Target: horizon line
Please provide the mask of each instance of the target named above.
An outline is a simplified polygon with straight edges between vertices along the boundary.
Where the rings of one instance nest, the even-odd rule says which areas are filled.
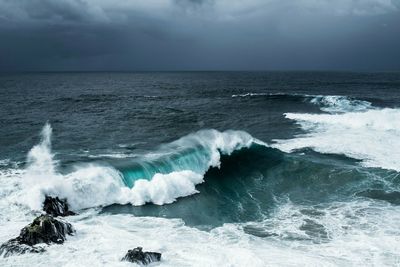
[[[363,70],[341,69],[324,69],[320,70],[312,69],[290,69],[286,70],[282,69],[275,69],[245,70],[215,70],[209,69],[211,70],[16,70],[4,71],[0,70],[0,74],[27,73],[89,73],[139,73],[158,72],[162,73],[187,72],[325,72],[348,73],[393,73],[400,72],[400,69],[396,70]]]

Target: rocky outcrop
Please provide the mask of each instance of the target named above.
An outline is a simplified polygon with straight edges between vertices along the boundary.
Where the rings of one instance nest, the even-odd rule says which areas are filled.
[[[61,244],[66,240],[66,236],[74,234],[74,230],[71,224],[60,219],[55,218],[50,215],[41,215],[35,219],[32,223],[24,227],[21,231],[19,236],[4,243],[0,248],[0,255],[8,256],[17,253],[21,254],[29,252],[38,253],[43,252],[45,249],[34,245],[43,243],[48,244],[54,243]]]
[[[41,243],[47,243],[45,244],[55,243],[59,244],[63,243],[66,239],[66,235],[71,235],[75,232],[71,224],[67,222],[60,219],[55,218],[50,215],[41,215],[34,220],[31,224],[23,228],[18,238],[21,240],[21,243],[29,245],[33,245]]]
[[[45,251],[44,247],[38,246],[32,246],[24,244],[23,245],[17,237],[6,242],[0,246],[0,256],[7,257],[15,254],[36,253],[41,253]]]
[[[51,215],[55,217],[60,216],[67,216],[76,215],[75,213],[69,210],[69,207],[67,202],[66,199],[60,199],[57,197],[53,198],[55,197],[46,196],[45,200],[43,204],[43,209],[46,213]]]
[[[143,252],[141,247],[138,247],[132,250],[128,250],[127,254],[122,258],[122,261],[128,261],[133,263],[142,264],[146,265],[152,262],[160,261],[161,259],[161,253],[153,252]]]
[[[75,213],[69,210],[68,204],[66,200],[55,197],[46,196],[43,206],[43,210],[48,214],[42,215],[34,219],[32,223],[24,227],[20,232],[18,237],[11,239],[0,246],[0,256],[7,257],[14,254],[37,253],[41,253],[45,251],[44,246],[52,243],[61,244],[66,240],[67,235],[72,235],[75,231],[71,224],[61,219],[55,217],[62,216],[76,215]],[[155,252],[143,252],[141,246],[128,251],[126,255],[121,260],[139,264],[145,265],[162,260],[161,259],[161,253]]]

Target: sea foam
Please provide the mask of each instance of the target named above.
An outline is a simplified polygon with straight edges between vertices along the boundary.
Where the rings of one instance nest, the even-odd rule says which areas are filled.
[[[277,140],[273,146],[286,152],[291,152],[298,149],[307,148],[311,148],[316,151],[322,153],[342,154],[357,159],[361,160],[363,165],[369,167],[378,167],[400,171],[400,109],[394,109],[386,108],[384,109],[373,109],[362,112],[351,112],[340,114],[308,114],[286,113],[285,117],[296,122],[306,132],[288,140]]]

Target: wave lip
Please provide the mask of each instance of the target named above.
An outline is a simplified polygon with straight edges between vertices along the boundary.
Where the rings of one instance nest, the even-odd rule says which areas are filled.
[[[211,167],[219,167],[221,155],[229,155],[234,151],[245,147],[249,147],[253,142],[262,142],[255,139],[246,132],[229,130],[224,132],[220,132],[215,130],[202,130],[195,133],[183,137],[171,143],[161,146],[160,149],[153,153],[149,153],[132,163],[132,166],[128,166],[122,170],[126,184],[131,187],[136,180],[141,179],[151,179],[155,174],[160,173],[166,174],[172,172],[189,170],[202,175]]]

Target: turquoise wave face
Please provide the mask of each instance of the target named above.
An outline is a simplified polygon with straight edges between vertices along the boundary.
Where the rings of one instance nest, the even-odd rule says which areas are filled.
[[[211,151],[205,147],[197,146],[197,147],[185,149],[180,151],[176,151],[164,152],[164,154],[155,156],[148,156],[131,163],[127,166],[120,169],[125,185],[131,188],[134,186],[135,181],[142,179],[150,180],[156,173],[166,174],[179,171],[189,170],[202,175],[209,169],[211,158]]]
[[[168,174],[173,172],[190,171],[202,176],[212,167],[216,167],[220,165],[220,161],[221,155],[229,155],[235,151],[250,146],[255,142],[259,142],[247,133],[242,131],[229,131],[221,132],[214,130],[203,130],[198,132],[185,136],[171,143],[163,145],[153,153],[148,153],[141,156],[123,166],[118,168],[122,174],[125,185],[132,188],[137,180],[141,179],[150,180],[157,174]]]

